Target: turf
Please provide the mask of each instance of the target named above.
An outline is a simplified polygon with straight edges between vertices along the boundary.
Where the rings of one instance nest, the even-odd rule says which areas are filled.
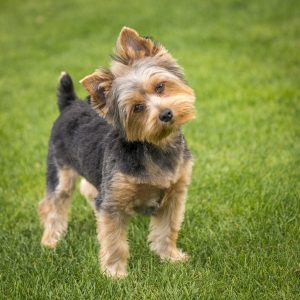
[[[0,299],[296,299],[300,297],[300,229],[299,100],[300,34],[299,1],[250,1],[232,0],[152,2],[134,1],[59,0],[27,1],[2,0],[0,4],[0,194]],[[44,192],[45,159],[50,128],[58,113],[55,94],[57,78],[61,70],[67,70],[77,81],[100,65],[108,66],[108,58],[118,33],[123,25],[135,28],[144,35],[151,35],[166,46],[185,68],[187,78],[197,95],[197,119],[184,127],[184,131],[194,156],[195,165],[188,198],[186,215],[178,244],[192,256],[187,264],[162,263],[149,250],[146,242],[148,219],[139,217],[132,220],[129,230],[131,257],[129,261],[129,277],[123,281],[113,282],[104,277],[99,270],[97,259],[98,246],[93,212],[83,198],[76,192],[72,209],[68,234],[55,251],[44,250],[40,245],[41,229],[36,212],[36,206]],[[75,87],[80,96],[86,96],[83,88],[77,82]]]

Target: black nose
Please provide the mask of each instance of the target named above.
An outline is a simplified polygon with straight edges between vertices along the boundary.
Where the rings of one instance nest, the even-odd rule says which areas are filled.
[[[173,118],[173,114],[171,110],[169,109],[164,109],[159,115],[159,119],[164,122],[168,122]]]

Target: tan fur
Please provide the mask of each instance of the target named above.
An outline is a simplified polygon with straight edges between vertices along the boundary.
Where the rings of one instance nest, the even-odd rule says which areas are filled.
[[[80,192],[89,202],[95,199],[95,198],[98,194],[98,190],[90,183],[84,178],[83,178],[80,183]]]
[[[41,242],[43,246],[50,248],[55,248],[58,241],[61,237],[67,230],[68,214],[71,198],[71,194],[73,190],[76,177],[76,173],[71,169],[61,169],[58,173],[59,183],[54,193],[46,196],[40,203],[38,207],[38,212],[42,223],[44,227],[44,231]]]
[[[143,206],[156,206],[159,199],[163,197],[164,188],[161,186],[154,186],[148,183],[138,182],[136,178],[121,173],[117,173],[114,177],[112,183],[111,190],[111,194],[107,196],[110,198],[110,203],[117,207],[120,211],[124,211],[127,215],[132,215],[136,213],[135,207],[136,208]],[[105,203],[104,206],[105,209]]]
[[[151,94],[155,94],[155,89],[156,85],[162,82],[165,84],[165,89],[161,97],[167,97],[181,95],[185,95],[194,96],[193,90],[187,85],[185,84],[173,75],[169,74],[165,74],[165,71],[160,70],[160,72],[157,72],[157,75],[152,75],[144,84],[144,89],[146,93]]]
[[[91,102],[95,109],[102,117],[106,116],[108,109],[108,103],[106,103],[106,96],[111,86],[114,77],[110,70],[101,68],[97,70],[93,73],[83,78],[80,82],[87,90],[91,96]]]
[[[105,212],[105,204],[102,211],[96,213],[98,227],[98,238],[101,245],[100,258],[102,270],[111,276],[116,278],[126,276],[126,263],[129,255],[127,241],[127,220],[128,216],[134,213],[134,207],[137,205],[154,205],[156,200],[160,195],[161,190],[164,196],[157,214],[151,217],[149,240],[151,249],[163,259],[174,261],[182,261],[188,259],[188,255],[177,249],[176,242],[183,218],[187,188],[190,181],[192,166],[192,160],[185,163],[181,162],[175,176],[166,176],[169,180],[162,181],[163,174],[159,177],[153,176],[152,180],[155,185],[143,184],[141,178],[139,181],[135,178],[119,173],[114,176],[111,189],[110,199],[110,203],[118,207],[118,212],[112,213]],[[158,181],[161,180],[160,184],[158,189]]]
[[[155,162],[155,161],[148,160],[147,163],[147,169],[150,175],[149,175],[150,177],[146,179],[149,180],[149,183],[155,186],[162,187],[160,188],[168,189],[178,181],[182,175],[183,172],[185,172],[186,164],[189,165],[189,162],[184,161],[182,156],[178,157],[178,161],[177,166],[175,170],[175,172],[167,172],[162,170]],[[144,181],[141,178],[137,179],[139,183]]]
[[[163,259],[174,261],[187,260],[188,256],[180,250],[177,249],[176,242],[181,224],[183,220],[187,190],[187,186],[190,180],[192,167],[192,163],[190,160],[185,167],[181,169],[182,173],[180,179],[167,190],[162,206],[156,215],[151,217],[150,228],[150,233],[148,239],[150,243],[150,248]]]
[[[124,206],[128,205],[133,198],[137,198],[142,197],[140,193],[151,194],[150,189],[155,188],[163,190],[167,190],[180,180],[180,179],[186,171],[186,168],[191,168],[192,163],[191,161],[185,162],[182,157],[178,157],[178,163],[175,172],[169,172],[164,171],[157,165],[155,161],[147,160],[146,167],[148,171],[148,176],[144,178],[140,177],[134,177],[120,173],[115,174],[112,180],[111,190],[113,191],[112,199],[124,199],[120,201]],[[137,194],[140,197],[136,197]]]
[[[175,65],[181,73],[183,73],[182,69],[178,66],[176,60],[168,52],[166,48],[160,44],[154,42],[150,39],[144,38],[140,36],[135,30],[125,27],[121,31],[115,47],[114,55],[117,59],[112,62],[111,67],[111,71],[117,76],[121,76],[127,73],[130,68],[128,67],[131,65],[141,61],[143,59],[151,58],[152,63],[161,67],[162,68],[167,68],[168,66]]]
[[[109,276],[116,278],[125,277],[127,274],[126,268],[127,264],[127,260],[129,256],[129,250],[127,240],[127,218],[125,215],[116,213],[117,214],[109,214],[104,211],[96,212],[97,226],[98,238],[100,245],[100,250],[99,254],[101,267],[103,271]]]
[[[169,136],[178,130],[178,127],[189,121],[195,117],[195,110],[194,105],[195,97],[192,89],[177,78],[165,71],[151,67],[153,72],[157,72],[158,75],[151,76],[151,71],[148,75],[147,68],[144,72],[129,74],[125,78],[129,83],[135,78],[143,78],[138,89],[132,87],[128,84],[128,90],[122,92],[120,96],[121,100],[119,104],[119,109],[123,117],[123,127],[126,128],[126,136],[129,141],[147,141],[160,146],[169,142],[170,140]],[[159,113],[167,108],[171,109],[174,116],[172,122],[167,123],[159,121]],[[163,82],[165,86],[164,92],[159,95],[155,92],[155,86],[161,82]],[[144,106],[144,111],[137,113],[132,110],[135,104],[140,104]]]
[[[114,120],[110,113],[113,106],[117,106],[123,127],[128,141],[146,141],[162,147],[170,141],[170,135],[178,130],[178,127],[189,121],[195,117],[195,110],[194,105],[195,97],[192,89],[181,79],[182,71],[174,59],[163,46],[157,44],[150,39],[141,37],[135,30],[125,27],[121,31],[116,43],[115,54],[115,60],[112,65],[110,70],[104,69],[100,69],[90,75],[86,76],[81,82],[91,96],[91,101],[96,111],[110,123],[113,124]],[[166,123],[159,120],[159,116],[160,112],[168,108],[173,112],[173,118],[171,122]],[[155,90],[156,85],[162,82],[166,85],[163,93],[158,95]],[[132,108],[137,104],[142,104],[146,107],[143,112],[135,113]],[[115,99],[113,95],[118,94],[117,103],[114,103]],[[169,68],[177,71],[174,73],[168,71]],[[108,92],[111,88],[113,92]]]
[[[123,62],[127,64],[131,64],[136,60],[144,58],[147,56],[152,56],[156,55],[159,51],[160,47],[154,43],[151,39],[147,39],[140,37],[136,31],[132,29],[127,27],[123,27],[117,40],[115,54],[121,58]]]

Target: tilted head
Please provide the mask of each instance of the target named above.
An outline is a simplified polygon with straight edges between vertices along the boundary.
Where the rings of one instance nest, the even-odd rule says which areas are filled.
[[[149,38],[141,37],[135,30],[125,27],[121,31],[117,41],[112,63],[110,69],[99,69],[82,79],[81,82],[91,96],[91,101],[97,112],[111,124],[121,130],[128,141],[146,141],[155,144],[160,144],[178,130],[180,126],[194,118],[195,114],[194,103],[195,99],[193,91],[184,80],[183,72],[175,60],[162,45],[157,44]]]

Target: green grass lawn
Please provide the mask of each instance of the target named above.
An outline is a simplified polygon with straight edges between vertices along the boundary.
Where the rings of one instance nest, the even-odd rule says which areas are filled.
[[[136,1],[59,0],[28,1],[2,0],[0,4],[0,243],[0,299],[280,299],[300,299],[300,154],[299,129],[300,1],[251,1],[233,0],[148,2]],[[141,217],[133,218],[129,228],[130,257],[128,279],[114,283],[101,274],[97,259],[98,247],[94,217],[91,209],[79,193],[75,193],[68,234],[55,251],[44,250],[39,244],[42,232],[35,208],[44,193],[45,159],[50,128],[58,113],[55,93],[57,78],[61,70],[67,70],[75,80],[77,93],[83,97],[86,93],[77,81],[101,65],[108,66],[108,57],[123,24],[135,28],[142,34],[151,36],[163,43],[185,68],[187,78],[197,95],[197,119],[184,127],[184,131],[194,156],[193,180],[190,187],[185,220],[177,243],[192,256],[187,264],[162,263],[150,252],[146,240],[149,219]]]

